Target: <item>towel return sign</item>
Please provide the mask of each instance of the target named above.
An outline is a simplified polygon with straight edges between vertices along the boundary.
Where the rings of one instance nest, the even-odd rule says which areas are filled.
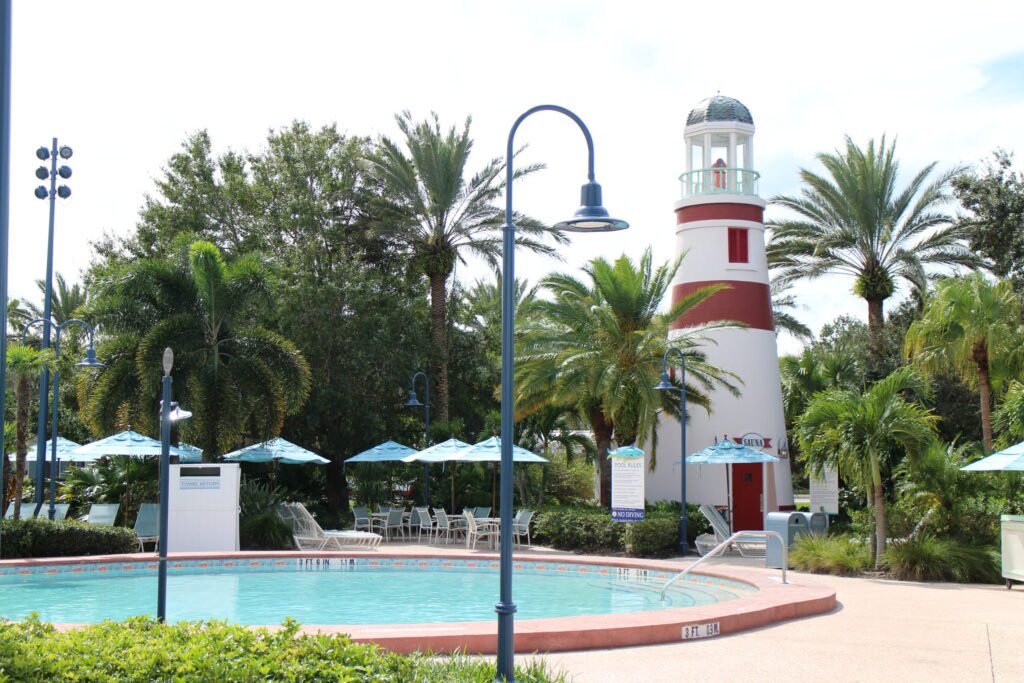
[[[221,488],[220,471],[220,467],[188,467],[184,466],[180,468],[179,486],[180,490],[217,490]]]

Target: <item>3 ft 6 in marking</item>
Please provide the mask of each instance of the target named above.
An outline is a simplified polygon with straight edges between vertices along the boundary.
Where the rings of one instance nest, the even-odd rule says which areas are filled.
[[[720,626],[719,622],[712,622],[701,624],[683,626],[681,630],[681,639],[695,639],[716,636],[720,634]]]

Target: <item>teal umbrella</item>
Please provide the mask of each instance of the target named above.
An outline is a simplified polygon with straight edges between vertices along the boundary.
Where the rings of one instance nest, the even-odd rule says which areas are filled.
[[[754,464],[759,463],[763,465],[774,462],[780,462],[779,458],[734,441],[724,439],[713,445],[686,457],[687,464],[696,464],[700,465],[709,464]],[[732,499],[730,481],[730,470],[726,470],[726,478],[727,500],[730,513],[730,531],[732,524]],[[766,468],[762,469],[762,500],[767,501],[767,490],[768,480]]]
[[[415,449],[393,441],[387,441],[358,454],[345,461],[346,464],[350,463],[369,462],[401,461],[417,452]]]
[[[159,456],[161,452],[161,442],[133,431],[127,430],[84,445],[71,451],[71,460],[78,462],[94,461],[101,457],[118,455],[133,457],[144,457]],[[181,457],[189,457],[189,454],[172,445],[169,454]]]
[[[457,460],[462,451],[471,446],[460,440],[452,438],[445,441],[402,458],[402,462],[443,462]]]
[[[232,452],[224,456],[224,460],[230,462],[255,462],[259,463],[272,462],[280,462],[286,464],[329,464],[329,460],[279,437],[274,439],[246,447]]]
[[[966,471],[1024,471],[1024,441],[959,469]]]
[[[458,462],[501,462],[501,448],[500,437],[495,436],[463,449],[454,460]],[[533,453],[526,449],[512,445],[513,462],[536,463],[548,463],[547,459]]]
[[[57,442],[57,459],[66,462],[76,460],[73,451],[82,445],[58,435]],[[26,455],[26,461],[34,461],[36,457],[35,442],[27,444],[29,449]],[[45,460],[49,462],[50,458],[51,440],[47,439],[45,443]],[[9,457],[16,458],[16,453],[9,453]]]

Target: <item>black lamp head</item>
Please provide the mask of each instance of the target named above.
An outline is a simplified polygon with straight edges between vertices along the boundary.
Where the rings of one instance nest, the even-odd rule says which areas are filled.
[[[418,399],[414,390],[410,390],[408,400],[403,404],[407,407],[422,407],[423,405]]]
[[[581,205],[572,218],[558,223],[554,226],[556,229],[573,232],[605,232],[622,230],[628,228],[629,224],[624,220],[612,218],[602,204],[602,195],[601,186],[595,182],[589,182],[581,187]]]
[[[673,390],[678,389],[672,383],[667,373],[668,372],[663,372],[661,378],[661,379],[657,385],[653,388],[660,391]]]
[[[43,180],[49,178],[49,170],[44,166],[40,166],[36,169],[35,174],[38,179]]]
[[[58,168],[58,174],[61,178],[66,179],[70,178],[72,174],[72,170],[68,165],[63,165]]]
[[[103,362],[98,361],[94,347],[90,346],[87,351],[86,358],[80,362],[76,363],[76,367],[102,368],[106,366]]]
[[[48,191],[45,186],[39,185],[34,191],[34,195],[39,199],[46,199],[48,196]]]
[[[41,146],[36,151],[36,155],[38,159],[42,160],[46,160],[50,158],[50,152],[48,148]]]
[[[73,155],[73,151],[70,147],[65,145],[59,148],[59,156],[63,159],[69,159]]]
[[[61,199],[67,199],[71,194],[71,190],[67,185],[62,185],[57,188],[57,194]]]

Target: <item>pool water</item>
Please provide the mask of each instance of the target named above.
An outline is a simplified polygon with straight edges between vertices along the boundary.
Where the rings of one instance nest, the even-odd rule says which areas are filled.
[[[168,620],[221,619],[244,625],[277,624],[290,617],[307,624],[387,624],[493,620],[498,591],[498,574],[492,562],[381,560],[373,561],[334,558],[326,560],[176,562],[170,566],[168,584]],[[513,587],[518,618],[528,619],[644,611],[709,604],[731,599],[756,589],[746,584],[703,576],[675,583],[662,602],[659,587],[670,574],[573,564],[555,565],[531,562],[516,564]],[[152,563],[121,564],[98,567],[89,565],[55,566],[17,574],[6,568],[0,576],[0,618],[21,619],[36,611],[45,622],[89,623],[155,613],[157,577]]]

